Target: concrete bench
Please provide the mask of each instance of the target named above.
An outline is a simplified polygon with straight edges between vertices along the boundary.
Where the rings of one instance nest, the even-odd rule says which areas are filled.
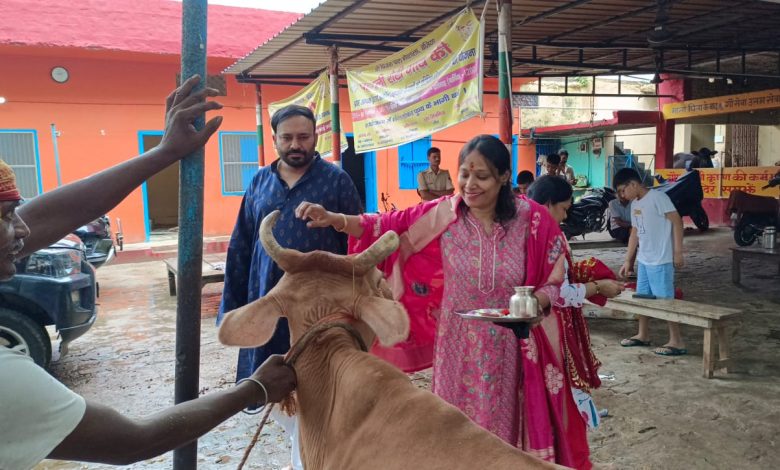
[[[208,255],[203,258],[201,281],[201,288],[209,283],[224,282],[225,268],[225,263],[226,257],[224,253],[220,255]],[[169,258],[164,260],[167,269],[169,288],[169,292],[171,296],[176,296],[178,262],[178,258]]]
[[[605,307],[616,310],[704,328],[703,355],[703,374],[705,378],[712,378],[716,368],[727,374],[730,361],[729,353],[730,348],[727,330],[730,321],[734,320],[741,312],[740,310],[675,299],[640,299],[632,297],[633,292],[625,291],[619,296],[608,300]]]

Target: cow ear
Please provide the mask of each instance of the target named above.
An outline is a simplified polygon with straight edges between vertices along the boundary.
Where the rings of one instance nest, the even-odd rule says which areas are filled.
[[[269,341],[275,330],[278,318],[283,315],[284,306],[278,296],[267,295],[242,307],[227,313],[221,323],[218,333],[218,338],[221,343],[229,346],[250,347],[255,347],[263,345]]]
[[[378,297],[366,297],[361,299],[358,307],[356,310],[356,316],[361,320],[368,324],[375,333],[380,343],[384,346],[388,347],[407,339],[410,325],[408,314],[403,305],[398,302]]]

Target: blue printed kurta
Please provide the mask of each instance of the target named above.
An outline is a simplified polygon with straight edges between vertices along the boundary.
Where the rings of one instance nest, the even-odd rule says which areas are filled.
[[[295,218],[294,210],[303,200],[319,204],[329,211],[354,215],[362,213],[362,204],[356,188],[348,174],[335,165],[323,160],[317,155],[306,173],[290,189],[281,178],[277,170],[278,160],[258,171],[245,193],[228,249],[223,294],[217,321],[221,322],[225,313],[251,302],[263,296],[273,288],[282,277],[283,272],[268,256],[261,244],[258,233],[262,219],[271,212],[278,209],[281,213],[274,229],[274,234],[281,246],[305,252],[320,250],[344,254],[347,250],[347,237],[331,228],[307,228],[305,221]],[[287,320],[283,318],[278,323],[275,333],[266,345],[252,349],[241,349],[238,357],[237,380],[248,376],[272,354],[283,354],[289,349],[290,343]]]

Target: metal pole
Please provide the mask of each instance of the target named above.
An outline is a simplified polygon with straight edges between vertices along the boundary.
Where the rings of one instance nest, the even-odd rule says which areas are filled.
[[[338,48],[334,46],[329,47],[330,55],[330,62],[329,66],[330,82],[331,104],[332,146],[332,155],[334,163],[339,163],[341,160],[340,135],[339,95],[338,58]]]
[[[256,128],[258,143],[258,156],[259,166],[265,166],[264,149],[263,124],[262,121],[262,106],[261,83],[255,83],[256,105]]]
[[[51,123],[51,130],[53,145],[54,158],[55,162],[55,166],[57,181],[57,187],[62,186],[61,169],[58,147],[58,132],[54,123]]]
[[[204,156],[204,148],[202,147],[181,160],[180,169],[179,196],[178,276],[175,362],[175,404],[198,398],[199,381],[201,310],[201,288],[203,232]],[[206,65],[207,11],[207,0],[183,0],[183,12],[181,72],[182,81],[197,74],[202,77],[198,89],[206,85],[207,71]],[[174,451],[173,466],[175,470],[188,470],[197,468],[197,441]],[[195,121],[194,126],[198,131],[205,126],[205,116],[201,115]]]
[[[512,148],[512,124],[511,101],[511,29],[512,25],[511,20],[511,0],[499,0],[498,4],[499,8],[498,29],[499,43],[499,136],[511,154]]]

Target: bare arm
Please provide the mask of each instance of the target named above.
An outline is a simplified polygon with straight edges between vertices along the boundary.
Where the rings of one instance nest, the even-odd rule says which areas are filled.
[[[629,228],[631,227],[631,223],[622,219],[618,217],[613,217],[612,216],[611,221],[620,227],[625,228]]]
[[[160,145],[146,153],[91,176],[37,196],[21,206],[17,211],[30,228],[30,235],[25,241],[25,246],[19,258],[49,245],[81,226],[103,215],[118,204],[143,182],[158,172],[204,145],[221,124],[223,118],[217,117],[210,120],[201,131],[196,132],[193,123],[195,119],[207,111],[221,108],[220,103],[205,101],[206,96],[216,96],[217,90],[205,88],[195,92],[191,90],[201,81],[197,76],[189,79],[168,97],[166,103],[166,129]]]
[[[362,237],[364,230],[360,222],[360,216],[356,215],[349,215],[327,211],[321,205],[308,202],[302,202],[295,210],[295,217],[305,220],[309,219],[306,225],[310,228],[332,227],[339,231],[356,238]]]
[[[682,219],[678,212],[674,211],[665,214],[666,218],[672,223],[673,239],[673,244],[674,264],[676,268],[680,268],[684,266],[683,249],[683,231],[684,231]]]
[[[432,190],[418,190],[422,200],[425,201],[430,201],[438,198],[437,192]]]
[[[635,262],[637,249],[638,245],[638,238],[637,231],[636,227],[632,227],[630,235],[628,244],[628,248],[623,266],[620,268],[619,275],[626,277],[629,272],[633,271],[633,267]]]
[[[184,445],[199,437],[242,409],[250,405],[263,402],[264,394],[257,384],[247,381],[229,389],[221,391],[177,405],[142,419],[131,419],[104,405],[88,402],[84,416],[73,432],[60,443],[47,457],[56,459],[95,462],[123,465],[151,458]],[[278,402],[295,387],[295,375],[292,369],[284,365],[282,356],[271,356],[252,376],[266,385],[269,395],[269,402]]]

